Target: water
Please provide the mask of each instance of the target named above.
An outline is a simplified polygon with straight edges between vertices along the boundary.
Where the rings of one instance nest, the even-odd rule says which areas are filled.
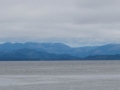
[[[0,90],[119,90],[120,88],[120,61],[116,61],[118,60],[114,61],[39,61],[16,61],[18,62],[12,61],[13,62],[7,61],[8,62],[1,61],[0,64]]]

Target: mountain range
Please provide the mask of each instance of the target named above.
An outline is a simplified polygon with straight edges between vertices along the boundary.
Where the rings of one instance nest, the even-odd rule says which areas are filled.
[[[71,47],[62,43],[39,43],[28,42],[24,43],[6,43],[0,44],[0,60],[18,60],[36,60],[72,60],[77,59],[75,60],[88,59],[115,59],[117,56],[117,59],[120,59],[119,55],[120,53],[120,44],[110,44],[98,46],[93,46],[77,47]],[[107,58],[110,57],[112,58]]]
[[[11,51],[4,51],[0,52],[0,60],[5,60],[3,61],[8,60],[30,60],[28,61],[32,60],[36,60],[34,61],[39,60],[80,60],[80,58],[78,57],[73,56],[66,54],[56,54],[50,53],[39,51],[33,49],[23,48],[24,49],[20,49]]]

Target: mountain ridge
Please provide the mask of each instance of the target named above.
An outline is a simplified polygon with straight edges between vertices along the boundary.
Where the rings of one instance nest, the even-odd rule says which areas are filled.
[[[43,52],[32,49],[24,48],[22,49],[21,49],[10,51],[0,52],[0,60],[6,61],[7,60],[11,60],[9,61],[13,60],[17,60],[15,61],[20,60],[36,60],[34,61],[38,60],[40,61],[41,60],[77,60],[81,58],[73,56],[66,54],[58,54]]]
[[[92,46],[78,47],[74,47],[74,48],[69,46],[62,43],[35,43],[31,42],[21,43],[11,43],[10,42],[6,43],[0,44],[0,52],[12,52],[12,51],[26,48],[35,50],[41,52],[45,52],[51,54],[62,55],[60,54],[67,55],[68,55],[81,58],[85,58],[90,56],[103,55],[111,55],[120,54],[120,44],[109,44],[98,46]]]

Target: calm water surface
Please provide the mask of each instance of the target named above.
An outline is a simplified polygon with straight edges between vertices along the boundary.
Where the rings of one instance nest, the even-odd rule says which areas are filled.
[[[120,88],[120,61],[114,60],[116,61],[11,61],[13,62],[7,61],[1,61],[0,64],[0,90],[119,90]]]

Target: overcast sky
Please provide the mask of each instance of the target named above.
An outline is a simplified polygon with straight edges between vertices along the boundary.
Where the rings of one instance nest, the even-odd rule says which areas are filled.
[[[0,0],[0,42],[29,42],[27,41],[36,42],[61,42],[74,46],[94,45],[98,45],[110,43],[120,43],[120,0]]]

